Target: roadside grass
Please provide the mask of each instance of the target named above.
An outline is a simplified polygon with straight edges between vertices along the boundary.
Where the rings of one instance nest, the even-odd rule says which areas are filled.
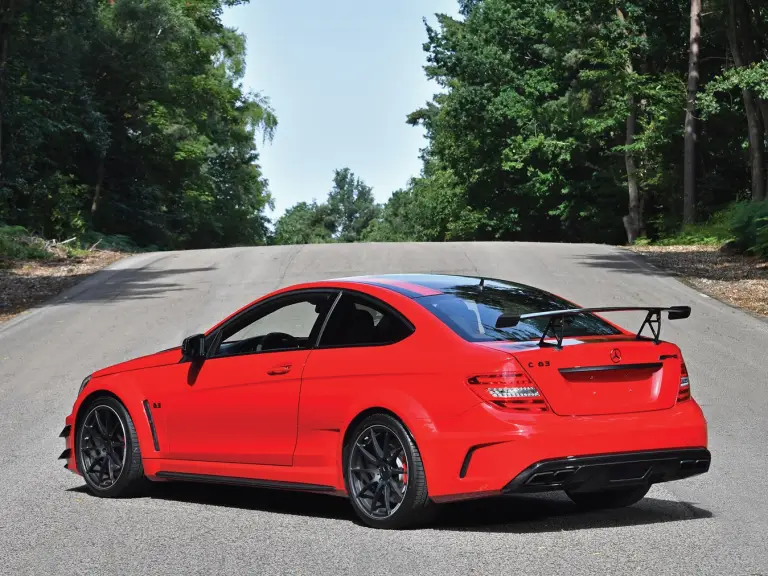
[[[753,212],[755,208],[742,204],[733,206],[715,215],[705,223],[687,227],[680,232],[652,240],[641,239],[628,249],[643,255],[650,262],[657,267],[678,276],[681,281],[707,295],[760,316],[768,317],[768,260],[757,255],[761,251],[745,249],[751,243],[743,241],[735,231],[740,231],[745,212]]]
[[[0,225],[0,323],[53,297],[93,273],[134,252],[142,251],[129,238],[120,236],[102,236],[93,234],[58,242],[41,238],[18,226]]]
[[[734,210],[732,207],[714,214],[707,222],[686,226],[680,231],[663,235],[652,240],[644,237],[637,240],[634,246],[712,246],[719,247],[734,240],[735,236],[732,231],[732,224],[734,216]]]

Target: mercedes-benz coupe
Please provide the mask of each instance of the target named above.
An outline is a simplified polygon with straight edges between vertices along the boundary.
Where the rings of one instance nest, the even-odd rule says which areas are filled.
[[[64,427],[66,468],[82,476],[93,495],[117,498],[138,492],[148,481],[196,481],[328,493],[348,498],[361,521],[376,528],[399,528],[427,521],[439,502],[542,491],[564,491],[577,505],[587,509],[626,506],[641,500],[654,483],[677,480],[709,471],[706,419],[692,395],[686,364],[679,346],[660,340],[661,319],[687,319],[689,306],[583,308],[543,290],[512,282],[486,278],[427,274],[366,276],[306,283],[282,288],[255,300],[202,334],[190,336],[180,346],[99,370],[85,378]],[[642,326],[636,334],[605,319],[603,313],[642,312]]]

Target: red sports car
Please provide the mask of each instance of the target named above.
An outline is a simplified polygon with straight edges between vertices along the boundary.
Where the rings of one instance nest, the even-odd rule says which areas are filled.
[[[186,338],[181,346],[96,371],[84,380],[64,429],[66,468],[81,475],[95,496],[118,497],[137,492],[146,482],[187,480],[329,493],[348,498],[361,520],[372,527],[395,528],[426,521],[437,503],[497,495],[562,490],[578,505],[587,508],[628,506],[642,499],[652,485],[708,472],[707,423],[692,394],[681,349],[659,339],[662,314],[671,320],[689,317],[689,307],[583,308],[543,290],[502,280],[448,275],[379,275],[307,283],[280,289],[242,308],[205,333]],[[596,314],[629,309],[646,313],[637,335]]]

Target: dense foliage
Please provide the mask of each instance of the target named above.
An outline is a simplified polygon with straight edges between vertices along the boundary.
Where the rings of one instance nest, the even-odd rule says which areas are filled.
[[[0,0],[0,223],[46,237],[119,238],[145,247],[184,248],[245,244],[379,241],[524,240],[618,242],[665,238],[674,235],[712,240],[711,230],[727,230],[741,250],[765,253],[765,193],[768,186],[768,8],[757,0],[710,0],[702,14],[699,0],[459,0],[460,18],[438,15],[438,25],[426,27],[427,76],[441,87],[440,93],[405,120],[427,130],[422,173],[378,206],[369,187],[347,168],[336,171],[327,199],[294,205],[269,229],[265,211],[272,201],[258,163],[258,145],[271,137],[278,123],[265,97],[243,91],[245,38],[221,24],[222,9],[248,0]],[[729,221],[694,230],[690,225],[727,212]]]
[[[358,178],[347,168],[335,171],[332,188],[328,193],[326,202],[309,204],[305,202],[300,203],[289,209],[276,223],[273,241],[278,244],[297,244],[335,242],[354,242],[364,240],[364,234],[369,225],[379,216],[380,207],[375,203],[371,188]]]
[[[0,107],[0,222],[24,226],[31,232],[60,239],[89,231],[128,236],[141,245],[181,248],[260,243],[266,240],[267,221],[262,212],[272,202],[257,162],[256,133],[270,138],[277,122],[267,102],[258,95],[244,93],[239,83],[244,71],[245,39],[222,25],[220,17],[224,5],[233,5],[238,0],[48,0],[1,0]]]
[[[392,196],[363,237],[370,240],[524,240],[622,242],[644,236],[655,239],[679,233],[683,224],[684,130],[689,70],[690,1],[686,0],[462,0],[460,19],[438,14],[438,27],[427,26],[427,73],[442,89],[429,104],[408,116],[408,123],[425,126],[428,138],[422,174]],[[756,0],[713,0],[700,20],[703,36],[695,30],[698,103],[694,95],[696,138],[693,158],[695,193],[688,210],[702,223],[734,202],[763,199],[765,187],[764,147],[768,126],[768,10]]]
[[[456,177],[461,194],[456,197],[478,220],[479,226],[460,227],[460,237],[470,239],[536,239],[619,242],[626,238],[626,223],[622,217],[630,212],[628,191],[633,179],[639,193],[639,233],[659,235],[678,228],[682,214],[683,123],[688,55],[688,2],[645,0],[619,3],[599,0],[486,0],[469,4],[461,21],[441,15],[439,29],[429,29],[427,74],[446,89],[429,106],[411,115],[410,122],[425,124],[429,137],[426,162],[437,162]],[[743,107],[709,105],[715,112],[700,126],[696,160],[697,169],[698,212],[702,219],[732,201],[749,195],[749,157],[744,150],[747,133]],[[718,103],[733,102],[743,81],[725,73],[732,84],[723,83],[724,70],[733,70],[733,61],[723,59],[728,41],[721,14],[707,15],[703,26],[709,32],[701,44],[700,85],[718,83]]]
[[[735,247],[738,251],[762,257],[768,259],[768,201],[747,203],[737,203],[732,209],[733,215],[731,219],[731,231],[734,238]]]

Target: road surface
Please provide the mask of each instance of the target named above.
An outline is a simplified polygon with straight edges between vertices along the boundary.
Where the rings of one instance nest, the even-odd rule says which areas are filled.
[[[622,250],[601,245],[460,243],[452,244],[378,244],[250,248],[145,254],[129,258],[90,278],[44,308],[0,326],[0,574],[310,574],[437,574],[444,576],[472,574],[667,574],[768,575],[768,323],[701,295]],[[179,344],[184,336],[206,329],[224,315],[270,290],[300,281],[383,272],[450,272],[511,279],[540,286],[585,305],[692,305],[690,320],[663,323],[663,336],[681,345],[691,375],[692,389],[708,418],[713,464],[709,474],[671,484],[655,486],[644,501],[626,510],[579,514],[565,497],[537,496],[451,505],[431,528],[398,533],[370,530],[356,523],[347,502],[333,497],[208,486],[158,486],[148,497],[125,501],[96,499],[82,489],[83,482],[55,460],[64,446],[58,435],[83,377],[100,367]],[[639,327],[637,315],[615,317],[624,326]]]

